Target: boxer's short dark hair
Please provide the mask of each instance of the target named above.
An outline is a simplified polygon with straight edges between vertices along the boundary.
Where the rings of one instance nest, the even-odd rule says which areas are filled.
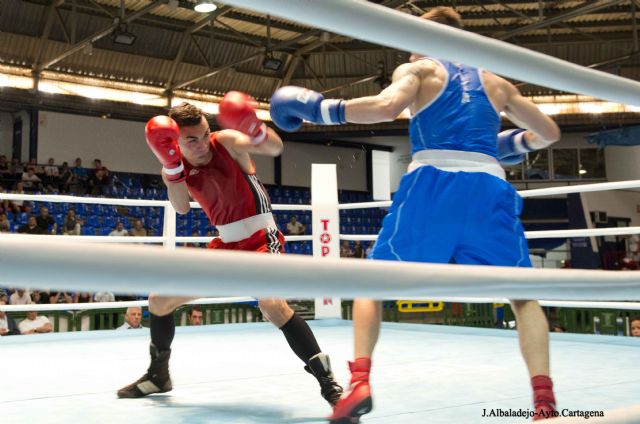
[[[185,127],[199,125],[203,116],[205,116],[205,114],[202,110],[195,106],[188,103],[184,102],[170,109],[169,113],[169,117],[173,119],[177,123],[179,127]]]

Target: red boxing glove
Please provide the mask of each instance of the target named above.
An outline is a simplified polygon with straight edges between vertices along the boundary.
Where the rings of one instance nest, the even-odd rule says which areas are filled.
[[[145,133],[147,144],[156,156],[163,166],[163,170],[169,182],[174,183],[178,183],[184,181],[186,177],[178,143],[179,131],[178,125],[171,117],[161,115],[150,119],[146,125],[145,129]]]
[[[230,91],[224,97],[219,105],[219,112],[217,118],[218,123],[222,128],[237,130],[246,134],[251,138],[252,144],[258,145],[266,141],[268,135],[266,125],[256,115],[256,101],[250,96],[244,93],[236,91]]]

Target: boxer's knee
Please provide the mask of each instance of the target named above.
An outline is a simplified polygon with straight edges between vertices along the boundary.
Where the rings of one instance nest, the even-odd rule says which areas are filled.
[[[178,307],[192,299],[193,298],[181,297],[174,297],[160,296],[152,293],[149,297],[149,312],[157,316],[164,316],[172,313]]]
[[[293,315],[294,311],[292,310],[284,299],[275,299],[272,298],[268,299],[259,299],[259,307],[265,318],[279,328],[281,327],[289,321]]]

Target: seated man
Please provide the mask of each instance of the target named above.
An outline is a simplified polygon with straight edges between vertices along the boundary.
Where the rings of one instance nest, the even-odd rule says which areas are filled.
[[[20,322],[18,326],[20,333],[24,335],[28,334],[43,333],[48,333],[53,331],[53,327],[49,319],[45,316],[39,316],[36,311],[29,311],[25,313],[27,318]]]
[[[142,315],[142,307],[129,307],[126,312],[124,318],[126,322],[115,330],[140,329],[144,328],[141,323]]]
[[[298,221],[296,216],[292,216],[290,221],[287,225],[287,234],[290,235],[304,235],[306,229],[304,225]]]

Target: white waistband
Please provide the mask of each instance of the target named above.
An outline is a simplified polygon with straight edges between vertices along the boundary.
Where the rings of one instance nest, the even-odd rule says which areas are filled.
[[[235,242],[246,239],[256,232],[263,229],[270,228],[277,228],[275,221],[271,212],[262,214],[256,215],[224,225],[216,225],[216,228],[219,232],[220,238],[226,243]]]
[[[482,172],[487,173],[505,181],[506,176],[504,171],[497,160],[491,156],[482,153],[453,150],[421,150],[413,155],[412,161],[408,168],[408,173],[422,166],[429,165],[444,171],[451,172]]]

